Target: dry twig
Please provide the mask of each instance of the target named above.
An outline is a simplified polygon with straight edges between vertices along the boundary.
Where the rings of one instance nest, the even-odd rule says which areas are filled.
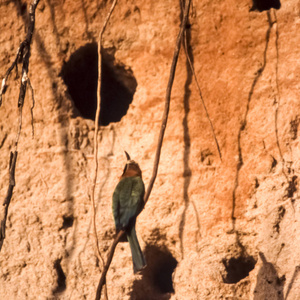
[[[8,213],[8,208],[12,197],[13,191],[15,184],[15,171],[17,156],[18,152],[16,151],[10,153],[9,173],[9,185],[6,197],[5,198],[3,204],[4,207],[5,205],[5,210],[3,220],[1,221],[0,232],[0,250],[1,250],[5,237],[6,222]]]
[[[165,105],[164,110],[157,148],[155,157],[153,170],[149,185],[144,198],[144,204],[148,201],[150,195],[157,175],[161,151],[163,140],[168,118],[170,103],[172,86],[174,81],[176,67],[178,59],[182,37],[186,27],[189,12],[190,4],[191,0],[187,0],[185,4],[184,14],[179,33],[177,37],[173,58],[170,73],[169,79],[166,91]],[[116,236],[110,249],[107,260],[102,273],[97,289],[96,300],[98,300],[101,298],[101,294],[102,288],[106,281],[106,275],[112,260],[115,249],[118,243],[125,232],[126,231],[121,230]]]
[[[0,244],[0,251],[3,244],[5,237],[5,230],[6,222],[8,211],[8,207],[10,203],[12,197],[13,191],[15,184],[15,170],[18,151],[17,153],[17,149],[22,126],[22,111],[24,103],[26,92],[27,84],[29,80],[28,75],[29,62],[30,54],[30,48],[35,25],[35,11],[38,4],[40,0],[33,0],[30,6],[29,11],[29,22],[28,31],[25,39],[20,45],[17,52],[16,57],[12,64],[8,69],[2,81],[2,85],[0,91],[0,107],[2,103],[2,97],[6,90],[8,78],[14,68],[17,70],[17,64],[21,59],[22,65],[22,72],[20,88],[19,96],[18,100],[19,116],[19,123],[18,130],[15,142],[15,151],[10,153],[9,176],[9,185],[7,195],[4,201],[5,211],[3,220],[1,221]]]
[[[92,183],[91,197],[92,213],[92,220],[96,250],[96,254],[99,261],[101,261],[104,267],[104,261],[101,254],[99,247],[97,232],[96,221],[95,198],[95,191],[97,179],[98,171],[98,137],[99,121],[101,101],[101,82],[102,78],[101,69],[102,59],[101,55],[102,43],[102,37],[109,20],[118,0],[114,0],[114,1],[104,23],[99,35],[98,46],[98,71],[97,94],[97,107],[95,119],[94,145],[94,164],[95,168],[94,171],[94,175]],[[107,289],[106,292],[106,299],[107,297]]]
[[[188,18],[190,5],[191,0],[187,0],[185,4],[184,13],[183,18],[178,36],[176,42],[170,73],[169,79],[166,91],[166,95],[164,113],[163,112],[162,122],[158,142],[154,163],[152,175],[144,199],[145,205],[148,200],[154,184],[157,175],[162,145],[168,118],[170,104],[171,92],[174,80],[176,67],[178,59],[180,48],[181,41],[185,30]]]
[[[115,238],[108,254],[107,260],[102,272],[100,280],[97,288],[96,297],[95,299],[98,300],[101,298],[102,287],[106,284],[106,275],[110,265],[111,264],[115,249],[122,237],[125,233],[125,231],[121,230],[117,235]]]

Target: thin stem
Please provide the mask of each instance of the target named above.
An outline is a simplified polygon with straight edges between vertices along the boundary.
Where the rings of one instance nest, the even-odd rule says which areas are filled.
[[[171,68],[169,80],[166,92],[165,107],[163,115],[160,133],[158,141],[157,149],[154,164],[153,173],[146,193],[144,199],[145,204],[148,200],[154,184],[155,179],[157,174],[160,156],[164,134],[166,128],[169,110],[170,104],[172,86],[174,81],[176,67],[178,59],[181,41],[186,25],[188,17],[190,4],[191,0],[187,0],[185,4],[184,16],[182,22],[178,36],[176,42]],[[112,261],[115,249],[121,238],[125,232],[121,230],[116,236],[110,249],[107,260],[102,273],[97,289],[96,300],[98,300],[101,298],[101,294],[102,288],[106,281],[106,275]]]
[[[106,263],[102,272],[101,276],[97,289],[96,298],[94,299],[98,300],[101,299],[101,293],[103,285],[106,283],[106,275],[108,271],[110,264],[111,264],[114,253],[115,250],[117,245],[121,239],[125,231],[121,230],[117,235],[114,240],[109,252]]]
[[[5,237],[5,233],[6,221],[8,213],[8,208],[13,194],[13,190],[15,185],[15,170],[18,152],[17,151],[18,144],[22,128],[22,111],[24,103],[26,92],[27,82],[29,81],[28,74],[29,63],[30,55],[30,50],[32,38],[35,26],[35,14],[36,8],[40,0],[33,0],[29,8],[29,22],[28,29],[26,37],[19,47],[17,52],[16,57],[12,64],[7,71],[2,81],[2,85],[0,91],[0,107],[2,103],[2,97],[5,92],[6,88],[6,82],[10,74],[15,67],[17,71],[17,64],[20,58],[22,62],[22,75],[21,79],[19,96],[18,100],[19,118],[18,129],[15,141],[15,151],[11,152],[9,168],[10,175],[9,185],[7,195],[4,201],[5,211],[4,217],[1,222],[0,239],[0,251],[3,244]]]
[[[161,126],[156,153],[155,157],[153,170],[151,179],[150,180],[148,188],[145,194],[144,200],[145,204],[148,200],[154,184],[157,175],[160,158],[162,145],[165,131],[167,123],[170,105],[171,92],[174,80],[176,67],[178,59],[180,48],[182,37],[185,30],[188,18],[190,5],[191,0],[187,0],[185,4],[184,14],[179,33],[177,37],[170,73],[169,79],[166,91],[165,106]]]
[[[98,70],[97,93],[97,106],[95,120],[94,144],[94,176],[92,182],[91,198],[92,212],[92,223],[96,248],[96,254],[99,260],[104,267],[104,260],[100,252],[98,239],[96,223],[95,195],[95,190],[97,181],[98,169],[98,138],[99,122],[101,103],[101,86],[102,72],[101,74],[102,62],[101,52],[102,46],[102,37],[109,20],[118,0],[114,0],[114,1],[104,23],[99,35],[98,46]],[[107,296],[107,291],[106,294]]]

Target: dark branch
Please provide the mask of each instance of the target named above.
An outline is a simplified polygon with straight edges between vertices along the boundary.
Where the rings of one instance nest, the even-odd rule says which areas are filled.
[[[98,70],[97,93],[97,106],[95,120],[94,143],[94,175],[92,185],[91,195],[92,215],[92,221],[94,233],[95,242],[96,246],[96,254],[98,259],[101,261],[104,268],[104,260],[100,252],[97,233],[96,222],[95,198],[95,191],[97,179],[98,169],[98,130],[100,113],[101,103],[101,95],[102,61],[101,50],[102,52],[102,37],[117,2],[117,0],[114,0],[104,22],[104,24],[101,30],[99,35],[98,46]],[[103,271],[101,278],[102,278],[104,272],[104,282],[101,284],[99,298],[100,300],[102,286],[105,282],[106,275],[107,271],[105,272]],[[105,286],[105,292],[106,300],[108,299],[107,294],[107,286]],[[99,285],[102,282],[101,279]],[[109,264],[107,268],[108,270]],[[98,296],[98,289],[97,294]]]
[[[20,90],[18,103],[18,107],[23,106],[25,97],[28,78],[28,72],[30,53],[30,47],[34,30],[35,22],[35,11],[38,4],[40,0],[33,0],[32,4],[30,5],[29,12],[29,26],[26,38],[25,39],[22,44],[24,44],[23,56],[22,61],[23,59],[22,76]]]
[[[6,197],[5,198],[3,204],[4,207],[5,205],[5,210],[3,220],[1,221],[0,234],[0,252],[5,238],[5,236],[6,223],[8,212],[8,208],[12,197],[13,191],[15,184],[15,171],[17,156],[18,152],[16,151],[10,153],[9,173],[9,185]]]
[[[15,186],[15,169],[17,157],[17,147],[20,134],[22,126],[22,110],[26,93],[26,89],[28,80],[28,73],[30,53],[30,48],[33,34],[34,30],[35,20],[35,11],[38,4],[40,0],[33,0],[30,6],[29,11],[29,22],[28,31],[25,39],[20,45],[18,49],[16,57],[14,61],[7,71],[2,81],[2,85],[0,91],[0,107],[2,103],[2,96],[5,92],[6,88],[6,82],[10,74],[15,67],[17,71],[17,65],[20,59],[22,63],[22,75],[21,79],[19,96],[18,101],[18,106],[20,115],[19,118],[19,126],[17,136],[15,143],[15,152],[11,152],[9,168],[9,185],[7,195],[4,201],[5,210],[3,220],[1,221],[0,244],[0,250],[1,250],[5,237],[5,231],[9,205],[12,198],[14,186]]]
[[[179,33],[177,38],[171,67],[169,80],[166,91],[165,106],[163,115],[162,120],[161,128],[157,147],[152,176],[146,193],[144,199],[145,205],[148,200],[154,184],[157,175],[160,156],[163,140],[168,118],[170,103],[172,86],[174,81],[176,67],[180,50],[180,46],[184,31],[185,31],[189,13],[190,4],[191,0],[186,0],[184,14]],[[97,289],[96,300],[98,300],[101,298],[101,294],[102,288],[106,281],[106,275],[112,260],[116,246],[125,232],[126,231],[120,231],[115,238],[108,254],[108,257],[101,276]]]
[[[106,275],[110,265],[111,264],[115,249],[122,237],[125,233],[125,231],[121,230],[116,236],[110,249],[105,266],[104,267],[101,276],[98,286],[96,296],[96,298],[94,299],[99,300],[101,297],[101,293],[103,285],[106,283]]]
[[[10,74],[15,67],[17,71],[17,64],[20,59],[23,63],[22,72],[22,76],[20,90],[18,104],[18,106],[23,106],[25,96],[26,92],[26,88],[28,76],[28,72],[30,52],[30,48],[32,37],[34,31],[35,19],[35,11],[38,4],[40,0],[34,0],[30,6],[29,11],[29,20],[30,20],[27,34],[25,39],[20,45],[17,52],[16,57],[12,64],[7,71],[2,81],[2,85],[0,91],[0,107],[2,103],[2,97],[5,92],[7,87],[6,82]]]
[[[154,184],[157,175],[160,158],[161,150],[165,131],[167,123],[169,111],[171,94],[172,87],[174,80],[176,67],[178,59],[180,48],[181,42],[183,35],[184,31],[185,31],[189,13],[190,4],[191,0],[187,0],[185,3],[185,6],[183,18],[178,36],[177,37],[171,68],[170,73],[169,79],[166,91],[165,105],[160,132],[158,140],[158,143],[155,157],[153,170],[151,179],[150,180],[149,185],[144,198],[145,205],[148,200]]]

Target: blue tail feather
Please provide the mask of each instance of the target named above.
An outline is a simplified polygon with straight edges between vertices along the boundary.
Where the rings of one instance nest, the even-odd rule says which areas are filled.
[[[137,237],[135,229],[135,226],[132,226],[130,230],[127,233],[127,238],[130,245],[132,256],[134,273],[138,272],[146,266],[146,261],[144,256],[141,250]]]

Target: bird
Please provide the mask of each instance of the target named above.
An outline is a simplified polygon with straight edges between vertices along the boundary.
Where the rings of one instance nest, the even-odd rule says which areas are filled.
[[[135,274],[146,267],[146,261],[138,241],[135,228],[136,220],[137,217],[144,208],[144,201],[145,187],[142,178],[142,172],[139,166],[135,161],[131,159],[129,154],[125,151],[127,162],[119,181],[113,193],[112,202],[112,210],[117,234],[120,230],[124,230],[127,236],[131,251],[133,264],[133,270]]]

